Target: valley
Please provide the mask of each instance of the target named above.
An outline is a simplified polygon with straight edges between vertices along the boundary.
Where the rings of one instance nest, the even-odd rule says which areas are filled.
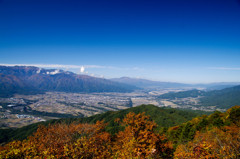
[[[56,69],[46,69],[29,66],[14,66],[12,67],[0,66],[0,128],[13,128],[25,126],[34,123],[52,119],[67,118],[80,118],[87,117],[109,111],[116,111],[138,106],[143,104],[182,109],[209,111],[216,111],[214,110],[224,111],[229,108],[240,103],[240,86],[234,86],[238,83],[220,83],[196,85],[170,82],[162,82],[136,78],[130,78],[126,77],[111,79],[98,78],[82,74],[78,74],[68,71]],[[223,88],[219,90],[212,90],[214,85],[215,88]],[[227,84],[229,88],[224,88]]]
[[[140,90],[129,93],[119,93],[115,92],[107,93],[77,93],[55,92],[47,92],[43,94],[27,95],[21,95],[17,94],[10,98],[0,98],[0,119],[1,117],[0,126],[1,128],[20,127],[28,125],[34,123],[44,121],[51,119],[65,118],[74,117],[87,117],[109,111],[115,111],[137,106],[144,104],[150,104],[155,105],[159,107],[166,107],[187,109],[209,111],[213,111],[217,110],[224,111],[224,109],[219,109],[214,106],[202,106],[198,104],[199,100],[199,97],[192,97],[173,99],[159,99],[159,95],[164,94],[170,92],[178,92],[186,90],[186,88],[182,89],[177,89],[170,88],[166,89],[160,89],[152,91]]]

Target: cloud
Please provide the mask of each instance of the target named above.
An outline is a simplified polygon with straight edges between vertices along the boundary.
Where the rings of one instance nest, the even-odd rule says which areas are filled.
[[[240,71],[240,68],[224,67],[210,67],[207,69],[218,70],[225,70],[236,71]]]
[[[68,65],[52,64],[0,64],[0,65],[5,66],[32,66],[44,68],[61,68],[72,69],[70,68],[75,69],[79,69],[83,70],[81,69],[85,70],[85,68],[112,68],[108,66],[92,65]]]
[[[140,68],[136,67],[130,68],[116,67],[110,66],[94,65],[69,65],[53,64],[1,64],[0,62],[0,65],[5,66],[33,66],[43,68],[52,68],[69,69],[80,69],[81,74],[82,73],[85,72],[86,69],[90,68],[105,69],[122,70],[143,70]]]
[[[83,66],[80,68],[80,72],[83,73],[84,73],[85,69]]]

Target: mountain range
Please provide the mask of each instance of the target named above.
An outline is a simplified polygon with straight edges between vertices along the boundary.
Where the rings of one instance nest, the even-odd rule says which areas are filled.
[[[201,88],[209,90],[218,90],[234,86],[239,85],[240,85],[240,83],[238,82],[222,82],[203,84],[190,84],[174,82],[169,82],[155,81],[144,79],[138,78],[123,77],[119,78],[115,78],[109,79],[113,81],[122,83],[135,86],[141,88],[147,89],[158,88],[162,89],[169,88]]]
[[[187,84],[172,82],[166,82],[154,81],[145,79],[137,78],[122,77],[120,78],[115,78],[109,79],[113,81],[122,83],[137,86],[135,87],[146,88],[154,88],[158,87],[159,88],[176,88],[189,87],[192,85]]]
[[[169,88],[202,88],[210,90],[216,90],[234,86],[240,84],[238,83],[229,82],[223,83],[199,84],[188,84],[173,82],[167,82],[153,81],[145,79],[124,77],[118,78],[107,79],[92,77],[92,76],[76,74],[72,72],[55,69],[46,69],[30,66],[0,66],[0,97],[9,97],[15,94],[30,94],[43,93],[49,91],[69,92],[80,93],[105,92],[131,92],[135,90],[142,89],[153,89],[158,88],[162,89]]]
[[[44,69],[36,67],[28,66],[16,66],[10,67],[4,66],[0,66],[0,96],[4,97],[11,96],[16,93],[21,94],[28,94],[39,93],[48,91],[71,92],[75,92],[79,93],[84,92],[84,93],[99,92],[130,92],[138,88],[137,87],[121,83],[116,82],[101,78],[98,78],[86,75],[81,75],[66,71],[55,69]]]

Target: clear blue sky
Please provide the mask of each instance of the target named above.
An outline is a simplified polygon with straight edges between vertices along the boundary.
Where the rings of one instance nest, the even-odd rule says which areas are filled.
[[[49,65],[53,64],[66,65],[76,65],[85,67],[84,71],[98,76],[102,75],[107,78],[124,76],[137,77],[163,81],[173,81],[190,83],[240,81],[240,0],[94,0],[20,0],[0,0],[0,64],[36,64]],[[74,70],[79,72],[79,68]]]

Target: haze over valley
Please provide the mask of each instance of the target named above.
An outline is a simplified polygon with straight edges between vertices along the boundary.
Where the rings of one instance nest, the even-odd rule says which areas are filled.
[[[124,77],[116,79],[106,79],[93,77],[85,75],[79,75],[72,72],[55,69],[46,69],[28,66],[0,66],[1,83],[0,113],[1,121],[0,123],[2,128],[13,127],[21,127],[33,123],[51,119],[77,117],[86,117],[102,113],[108,111],[115,111],[129,108],[145,104],[151,104],[160,107],[166,107],[207,111],[216,111],[214,110],[224,111],[232,106],[239,104],[239,100],[240,88],[237,83],[233,83],[193,84],[187,84],[168,82],[161,82],[142,79]],[[229,94],[234,97],[229,100]],[[213,99],[216,99],[215,104]]]

